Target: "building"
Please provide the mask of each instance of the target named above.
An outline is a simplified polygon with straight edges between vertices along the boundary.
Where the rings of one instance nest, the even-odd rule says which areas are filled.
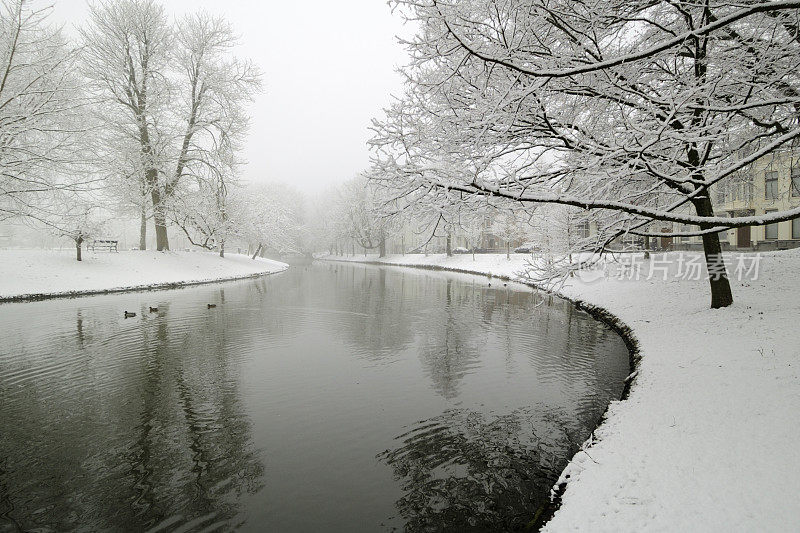
[[[756,216],[800,207],[800,153],[796,150],[787,149],[773,153],[756,161],[728,180],[714,191],[713,199],[716,215],[732,217]],[[724,250],[776,250],[800,247],[800,217],[793,220],[762,226],[736,228],[720,233],[720,238]],[[702,249],[701,237],[677,237],[673,239],[665,237],[660,239],[659,247],[665,249]],[[660,223],[658,231],[690,231],[697,226],[677,224],[668,229],[669,223]]]

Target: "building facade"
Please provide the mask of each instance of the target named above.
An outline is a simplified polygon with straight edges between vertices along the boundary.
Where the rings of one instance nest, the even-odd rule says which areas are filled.
[[[762,215],[800,207],[800,152],[796,149],[776,152],[754,162],[715,190],[713,196],[714,205],[717,216],[737,217]],[[720,239],[724,250],[746,250],[757,251],[786,249],[800,247],[800,217],[796,219],[763,226],[750,226],[733,229],[720,233]],[[677,237],[671,238],[660,238],[659,248],[668,249],[693,249],[702,248],[701,237]],[[696,226],[676,224],[672,228],[662,227],[660,231],[692,231]]]

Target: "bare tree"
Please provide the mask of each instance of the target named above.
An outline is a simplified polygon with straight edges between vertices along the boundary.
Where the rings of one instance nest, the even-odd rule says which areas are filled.
[[[253,245],[254,251],[253,260],[263,251],[268,248],[281,252],[297,250],[294,215],[290,206],[286,203],[287,198],[279,188],[271,184],[259,184],[244,187],[235,191],[230,199],[232,232],[238,237]]]
[[[69,210],[63,214],[61,219],[50,225],[51,230],[60,237],[67,237],[74,242],[76,249],[76,261],[82,261],[82,246],[91,239],[95,239],[101,236],[108,218],[108,212],[101,207],[87,203],[85,197],[64,205],[70,205]]]
[[[492,225],[492,229],[493,233],[500,237],[505,244],[507,260],[510,260],[510,250],[512,241],[518,239],[523,233],[518,216],[511,210],[501,212],[496,218]]]
[[[111,162],[134,146],[140,159],[132,166],[131,177],[136,180],[140,190],[151,197],[158,250],[168,249],[165,212],[159,180],[167,157],[165,145],[167,134],[163,117],[169,97],[169,84],[166,76],[173,39],[172,29],[163,8],[153,0],[132,0],[106,1],[89,4],[89,24],[80,29],[83,45],[83,71],[89,82],[104,129],[106,156]]]
[[[48,218],[54,206],[49,201],[49,193],[56,190],[74,192],[91,188],[95,182],[94,176],[84,173],[86,123],[83,116],[85,102],[80,85],[73,74],[76,56],[64,41],[59,30],[48,24],[51,7],[35,8],[26,0],[2,0],[0,4],[0,220],[15,217]]]
[[[139,153],[139,161],[127,175],[136,182],[133,188],[149,196],[158,250],[169,250],[167,227],[170,211],[185,204],[176,195],[205,192],[216,195],[222,180],[230,180],[240,162],[237,157],[248,123],[244,108],[260,87],[260,75],[252,63],[231,57],[231,51],[237,40],[230,25],[222,19],[204,14],[190,15],[175,23],[169,21],[162,6],[154,0],[100,1],[90,7],[90,23],[81,30],[84,47],[84,72],[92,87],[105,128],[107,158],[111,160],[134,145]],[[150,214],[137,203],[144,221]]]
[[[359,176],[344,183],[339,189],[334,208],[338,216],[343,222],[341,229],[344,235],[366,250],[378,249],[379,257],[385,257],[387,239],[396,231],[396,219],[391,210],[385,209],[387,201],[381,197],[381,191],[374,187],[370,186],[366,176]]]
[[[467,240],[468,246],[472,254],[473,261],[475,261],[475,253],[484,235],[486,215],[482,210],[475,210],[464,214],[460,219],[459,226],[462,230]]]
[[[227,186],[231,183],[241,162],[236,156],[249,125],[244,106],[251,101],[261,86],[260,74],[252,62],[240,60],[230,55],[238,40],[230,24],[221,18],[201,13],[187,16],[176,25],[174,88],[179,110],[172,118],[176,126],[176,154],[172,169],[163,186],[161,194],[165,201],[171,200],[186,179],[191,177],[199,186],[195,189],[188,189],[194,192],[210,191],[224,219],[224,201]],[[224,254],[224,239],[220,244],[220,251]]]
[[[231,210],[229,199],[230,190],[238,185],[234,182],[230,182],[218,175],[218,179],[203,179],[197,181],[191,194],[180,195],[173,201],[172,218],[173,222],[184,232],[190,243],[208,250],[218,250],[221,257],[224,257],[225,241],[231,229]]]
[[[483,195],[528,209],[540,203],[556,203],[599,212],[604,222],[595,252],[601,253],[623,234],[649,235],[648,224],[655,219],[693,225],[698,229],[683,234],[702,235],[714,308],[731,305],[732,297],[717,233],[727,228],[770,223],[800,217],[800,209],[748,217],[715,217],[710,191],[749,164],[800,137],[800,100],[795,73],[800,65],[798,18],[800,2],[784,1],[743,3],[721,0],[660,2],[615,0],[599,3],[540,0],[395,0],[409,18],[419,23],[420,31],[408,44],[412,54],[407,95],[389,110],[386,119],[376,123],[377,177],[395,188],[397,196],[438,208],[443,201]],[[447,196],[430,191],[447,190]]]

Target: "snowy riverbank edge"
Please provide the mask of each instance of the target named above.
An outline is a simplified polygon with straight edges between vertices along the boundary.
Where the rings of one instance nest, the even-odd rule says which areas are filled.
[[[760,280],[734,282],[734,306],[724,310],[708,310],[708,290],[706,281],[628,281],[606,280],[589,284],[572,281],[558,293],[613,328],[626,340],[635,367],[623,400],[612,402],[599,426],[566,467],[553,491],[555,514],[542,530],[641,531],[695,530],[716,531],[790,531],[796,524],[799,460],[795,444],[800,435],[795,416],[800,409],[800,338],[791,322],[800,314],[797,279],[800,275],[800,252],[792,251],[764,255]],[[524,268],[525,256],[484,255],[472,260],[470,256],[417,256],[325,257],[321,259],[462,272],[520,281],[516,274]]]
[[[118,293],[175,289],[199,285],[256,278],[282,272],[289,268],[288,264],[261,258],[254,260],[244,255],[228,254],[224,259],[213,253],[199,252],[127,252],[99,254],[84,253],[84,261],[76,262],[73,251],[12,250],[0,252],[0,303],[6,303]],[[55,283],[62,287],[70,287],[66,290],[53,289]],[[97,277],[93,279],[85,277],[87,273]],[[88,265],[88,272],[82,270]]]

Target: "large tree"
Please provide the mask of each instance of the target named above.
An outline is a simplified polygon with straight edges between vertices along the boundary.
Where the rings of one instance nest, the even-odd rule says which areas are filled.
[[[601,252],[624,233],[647,235],[647,224],[657,219],[696,226],[689,234],[702,235],[711,289],[711,307],[729,306],[733,301],[717,234],[721,229],[781,221],[800,216],[800,209],[750,217],[716,217],[711,192],[753,161],[791,144],[800,135],[798,73],[800,65],[800,1],[761,2],[620,0],[592,3],[561,0],[395,0],[405,15],[419,24],[420,30],[408,44],[414,60],[407,70],[409,86],[406,96],[389,109],[386,119],[376,123],[377,174],[386,185],[411,202],[437,204],[481,195],[506,200],[511,208],[552,202],[600,212],[600,237],[593,251]]]
[[[166,144],[169,134],[164,118],[169,99],[169,82],[167,73],[173,40],[172,28],[163,8],[153,0],[124,0],[120,1],[104,1],[90,4],[89,24],[80,29],[83,45],[83,70],[93,94],[98,117],[103,124],[105,159],[113,166],[122,155],[134,150],[138,155],[130,167],[129,177],[137,183],[132,187],[151,197],[158,250],[168,249],[165,209],[160,181],[168,157]]]
[[[206,201],[217,205],[221,220],[225,222],[225,202],[228,188],[235,184],[239,166],[244,162],[237,156],[250,123],[244,108],[261,87],[260,74],[252,62],[233,57],[230,50],[237,45],[237,38],[230,24],[222,18],[201,13],[186,16],[175,26],[176,45],[174,49],[173,100],[176,111],[172,116],[176,134],[174,159],[166,175],[161,194],[166,202],[182,191],[187,199],[195,198],[198,193],[208,192]]]
[[[181,204],[175,197],[211,191],[214,195],[221,180],[230,180],[240,162],[237,157],[248,123],[244,108],[260,87],[260,75],[251,62],[237,59],[230,54],[238,39],[225,19],[204,14],[193,14],[175,22],[169,20],[162,5],[154,0],[99,1],[90,7],[90,21],[81,31],[84,48],[84,72],[92,87],[104,132],[106,159],[112,162],[134,146],[140,157],[121,174],[134,181],[130,188],[150,197],[158,250],[168,250],[167,222],[172,211]],[[151,214],[142,209],[143,220]]]

